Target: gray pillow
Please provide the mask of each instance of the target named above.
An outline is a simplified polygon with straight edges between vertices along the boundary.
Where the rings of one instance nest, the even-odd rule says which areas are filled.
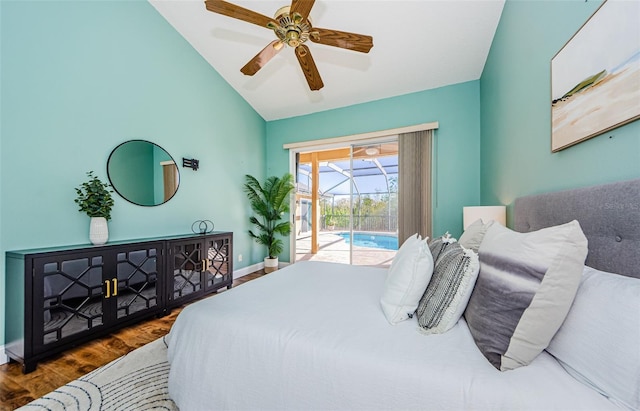
[[[478,219],[470,225],[467,228],[460,237],[458,241],[462,246],[473,251],[478,252],[480,246],[485,234],[488,229],[494,222],[494,220],[492,220],[487,223],[483,223],[482,219]]]
[[[419,303],[416,311],[418,324],[426,334],[444,333],[455,325],[462,315],[468,302],[479,272],[479,263],[477,254],[471,250],[467,250],[457,243],[443,243],[446,247],[436,246],[439,252],[432,277]]]
[[[465,313],[465,317],[472,335],[481,352],[498,370],[505,371],[529,364],[547,346],[567,315],[579,285],[587,250],[587,240],[576,220],[566,224],[527,233],[519,233],[495,223],[487,230],[479,250],[480,270],[476,284]]]

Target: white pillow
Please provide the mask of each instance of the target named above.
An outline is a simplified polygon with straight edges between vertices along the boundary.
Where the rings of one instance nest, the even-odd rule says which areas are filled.
[[[492,220],[485,224],[481,218],[470,224],[460,237],[458,241],[464,248],[472,250],[477,253],[487,230],[494,222],[496,221]]]
[[[585,266],[581,282],[572,306],[563,324],[549,344],[547,351],[556,357],[567,371],[577,379],[621,405],[635,409],[640,409],[640,279],[604,272]]]
[[[392,271],[394,264],[398,264],[398,261],[402,260],[402,254],[409,253],[411,248],[412,250],[415,244],[421,241],[421,237],[416,233],[406,239],[396,253],[395,257],[392,261],[390,265],[389,269],[387,273],[387,278],[389,277]]]
[[[430,280],[433,270],[433,259],[427,243],[427,239],[422,240],[419,235],[415,234],[407,239],[401,246],[393,260],[388,272],[380,302],[383,311],[389,323],[396,324],[409,318],[413,315],[424,292]]]

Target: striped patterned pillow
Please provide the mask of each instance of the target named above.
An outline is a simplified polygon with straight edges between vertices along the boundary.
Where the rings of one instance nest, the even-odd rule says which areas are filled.
[[[433,260],[435,264],[440,255],[446,248],[450,244],[454,244],[457,240],[451,236],[447,231],[443,236],[436,238],[429,242],[429,248],[432,254]]]
[[[479,272],[479,266],[478,255],[471,250],[465,249],[456,242],[449,242],[445,247],[435,244],[435,250],[440,252],[434,262],[434,271],[430,282],[420,301],[416,312],[419,325],[425,333],[430,334],[444,333],[453,327],[463,314],[472,292]]]

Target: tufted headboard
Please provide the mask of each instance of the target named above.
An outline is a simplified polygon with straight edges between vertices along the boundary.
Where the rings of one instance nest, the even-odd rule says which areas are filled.
[[[578,220],[588,241],[588,253],[586,265],[601,270],[621,274],[632,277],[640,278],[640,179],[609,184],[518,198],[514,204],[514,229],[522,233],[569,222],[574,219]]]

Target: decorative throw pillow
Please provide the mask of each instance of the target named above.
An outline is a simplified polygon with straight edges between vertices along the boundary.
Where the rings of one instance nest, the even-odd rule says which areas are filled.
[[[600,271],[585,266],[581,283],[572,306],[563,324],[549,344],[547,351],[557,358],[566,370],[577,379],[598,391],[614,402],[632,409],[640,409],[640,279]]]
[[[380,302],[383,311],[389,323],[396,324],[409,318],[413,315],[431,277],[433,269],[433,260],[426,239],[422,240],[417,234],[408,238],[399,249],[390,266]]]
[[[479,269],[478,255],[471,250],[465,249],[458,243],[449,243],[447,247],[440,253],[435,264],[433,274],[425,292],[420,301],[416,312],[419,325],[426,334],[445,333],[454,326],[462,315],[468,302],[478,275]]]
[[[487,223],[483,223],[482,219],[478,219],[470,225],[467,228],[460,237],[458,242],[464,247],[472,250],[477,253],[479,249],[481,243],[487,230],[494,222],[496,221],[492,220]]]
[[[477,346],[490,363],[502,372],[529,364],[548,344],[561,325],[569,310],[578,288],[587,252],[587,240],[576,220],[569,223],[528,233],[519,233],[495,223],[487,231],[479,249],[480,271],[476,284],[465,313],[465,317]]]
[[[447,231],[443,236],[433,239],[429,244],[430,251],[431,251],[434,264],[439,257],[442,252],[446,249],[448,245],[455,243],[457,240],[451,236]]]

